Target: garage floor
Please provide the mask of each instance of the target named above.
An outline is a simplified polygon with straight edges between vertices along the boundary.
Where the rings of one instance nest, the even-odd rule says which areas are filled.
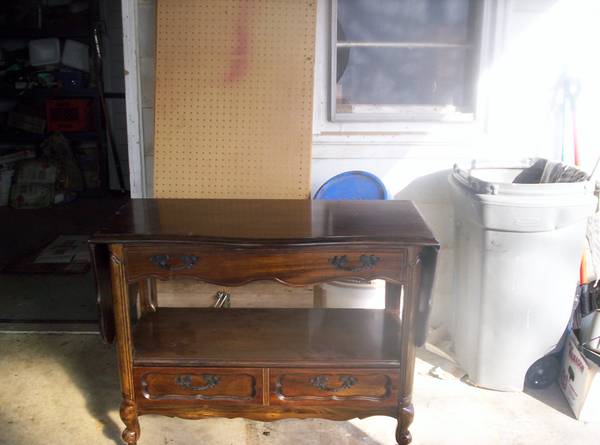
[[[84,235],[89,236],[99,228],[129,198],[121,195],[108,195],[103,197],[89,198],[80,198],[70,203],[41,209],[27,210],[18,210],[5,206],[0,208],[0,322],[59,320],[70,322],[93,322],[97,321],[96,295],[92,273],[59,275],[60,274],[42,274],[6,273],[3,269],[21,258],[38,253],[41,249],[60,235]]]
[[[104,345],[97,335],[51,334],[0,334],[0,445],[93,444],[118,444],[122,426],[116,409],[120,401],[113,347]],[[528,444],[560,445],[597,443],[600,432],[600,424],[582,424],[572,418],[568,406],[557,387],[536,394],[504,393],[474,388],[454,376],[460,374],[451,364],[425,351],[420,351],[415,386],[416,417],[412,429],[415,445],[476,444]],[[294,444],[379,445],[394,444],[395,420],[379,417],[343,422],[316,420],[288,420],[269,423],[242,420],[211,419],[195,421],[146,416],[141,418],[142,435],[139,445],[199,444],[206,445],[282,445]]]

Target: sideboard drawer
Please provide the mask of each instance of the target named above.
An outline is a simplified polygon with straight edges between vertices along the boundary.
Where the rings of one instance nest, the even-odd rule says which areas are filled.
[[[375,403],[382,405],[393,405],[397,403],[398,369],[377,370],[353,369],[325,369],[321,370],[287,369],[270,369],[270,401],[271,405],[300,404],[329,404],[342,405],[346,404]]]
[[[252,368],[220,368],[134,367],[134,379],[138,401],[141,405],[145,403],[176,402],[187,403],[256,404],[261,404],[263,383],[262,369]]]
[[[217,284],[228,285],[243,284],[252,280],[274,279],[284,283],[295,285],[306,285],[347,278],[361,278],[367,280],[378,278],[384,278],[401,281],[404,277],[406,265],[407,251],[403,248],[360,246],[341,247],[327,246],[284,247],[280,248],[232,247],[169,245],[155,246],[131,246],[126,249],[126,255],[128,279],[132,281],[151,276],[161,279],[182,278],[194,278]]]

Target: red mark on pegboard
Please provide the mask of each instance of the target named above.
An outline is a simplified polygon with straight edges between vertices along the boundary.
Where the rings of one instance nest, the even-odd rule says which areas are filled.
[[[252,10],[252,4],[253,0],[239,0],[239,15],[236,27],[236,33],[231,58],[231,63],[229,71],[224,78],[228,81],[239,81],[247,74],[249,67],[250,39],[250,21]]]

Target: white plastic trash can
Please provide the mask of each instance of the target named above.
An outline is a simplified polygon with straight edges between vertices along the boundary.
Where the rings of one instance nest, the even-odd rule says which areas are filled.
[[[594,186],[590,181],[566,183],[512,184],[513,179],[525,168],[478,168],[467,170],[456,167],[450,177],[455,199],[455,254],[454,269],[455,324],[453,335],[455,356],[475,385],[498,390],[522,391],[527,370],[536,360],[553,351],[560,341],[570,318],[577,284],[580,259],[583,251],[587,220],[595,208]]]

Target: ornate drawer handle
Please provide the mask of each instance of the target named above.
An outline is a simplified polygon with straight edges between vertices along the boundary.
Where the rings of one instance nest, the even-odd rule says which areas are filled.
[[[155,264],[162,269],[164,269],[173,272],[190,269],[195,265],[199,258],[194,255],[181,255],[179,258],[181,264],[177,265],[171,265],[171,257],[168,255],[154,255],[150,257],[151,262]]]
[[[349,266],[349,261],[346,255],[339,256],[335,256],[330,259],[330,263],[337,269],[345,270],[346,271],[357,272],[366,269],[371,269],[379,262],[380,258],[374,255],[368,255],[364,254],[359,257],[359,264],[357,267],[353,267]]]
[[[189,390],[198,391],[203,391],[214,388],[219,384],[220,380],[219,376],[208,374],[203,374],[202,377],[205,383],[203,386],[192,386],[192,375],[181,375],[177,377],[176,382],[177,385]]]
[[[328,382],[329,378],[324,375],[320,375],[310,379],[310,382],[312,385],[320,390],[328,392],[337,392],[348,389],[355,385],[357,382],[356,377],[344,375],[339,377],[339,381],[341,382],[341,385],[337,387],[329,387]]]

